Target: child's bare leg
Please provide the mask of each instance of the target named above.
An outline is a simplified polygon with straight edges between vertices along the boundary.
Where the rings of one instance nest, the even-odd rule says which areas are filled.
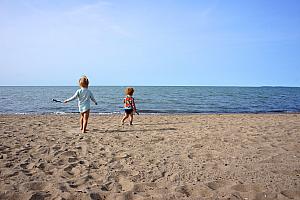
[[[132,112],[129,116],[130,124],[131,126],[133,123],[133,114]]]
[[[122,120],[121,121],[121,122],[123,126],[124,122],[129,116],[126,112]]]
[[[80,113],[80,130],[83,130],[83,125],[84,113]]]
[[[83,128],[82,133],[86,133],[86,129],[87,127],[88,121],[90,110],[89,110],[85,112],[84,113],[83,118],[84,116],[83,123]]]

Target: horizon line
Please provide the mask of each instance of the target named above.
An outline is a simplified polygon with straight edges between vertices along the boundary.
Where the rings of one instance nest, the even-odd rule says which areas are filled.
[[[91,85],[88,87],[130,87],[128,86],[137,87],[292,87],[299,88],[300,86],[296,86],[278,85],[256,85],[258,86],[250,85]],[[0,85],[0,87],[80,87],[77,85]]]

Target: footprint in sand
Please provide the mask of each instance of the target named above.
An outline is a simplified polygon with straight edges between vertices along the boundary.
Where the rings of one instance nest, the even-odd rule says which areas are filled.
[[[32,171],[28,170],[19,170],[24,173],[24,175],[28,176],[32,176],[34,174],[30,172]]]
[[[58,160],[57,160],[54,162],[53,163],[54,166],[63,166],[67,163],[66,162],[64,159],[60,159]]]
[[[155,144],[165,140],[165,138],[161,136],[153,136],[155,137],[151,138],[150,143]]]
[[[32,195],[29,200],[43,200],[51,196],[51,194],[44,192],[37,192],[33,194]]]
[[[115,157],[115,160],[119,160],[124,159],[131,157],[130,154],[129,154],[125,152],[119,152],[115,155],[114,159]]]
[[[154,190],[155,187],[156,189],[156,183],[136,183],[138,184],[134,184],[132,191],[136,193],[142,192],[146,192],[150,190]]]
[[[209,188],[213,190],[217,190],[224,187],[232,184],[232,183],[228,181],[220,180],[221,181],[216,181],[210,182],[206,184]]]
[[[78,153],[82,156],[86,156],[88,147],[87,143],[79,143],[77,147],[76,145],[76,150],[77,148],[80,152]]]
[[[260,189],[259,186],[250,185],[244,184],[239,184],[232,186],[231,189],[239,192],[246,192],[253,191],[257,192],[261,190]]]
[[[54,151],[53,152],[55,153],[63,148],[61,147],[63,146],[57,144],[53,145],[50,149],[52,150],[50,152]]]
[[[253,200],[274,200],[278,199],[277,196],[278,195],[274,193],[270,193],[260,192],[256,194]]]
[[[232,186],[231,189],[234,190],[241,192],[246,192],[250,190],[248,189],[247,186],[240,184],[238,185]]]
[[[245,200],[245,198],[244,198],[239,194],[241,193],[235,192],[231,194],[230,195],[228,199],[229,200]]]
[[[10,178],[16,176],[20,175],[19,174],[19,172],[17,171],[13,171],[9,169],[2,169],[1,172],[1,176],[5,178]]]
[[[69,157],[68,160],[69,163],[73,163],[78,161],[78,158],[76,157]]]
[[[131,192],[125,192],[121,193],[113,193],[107,197],[107,199],[112,200],[130,200],[134,199],[133,197],[133,193]]]
[[[21,164],[20,163],[20,167],[24,169],[27,169],[27,166],[30,164],[26,162]]]
[[[59,183],[59,190],[64,193],[65,192],[69,192],[68,187],[66,183]]]
[[[199,149],[200,149],[205,145],[201,144],[196,144],[192,146],[192,148]]]
[[[75,173],[72,172],[73,168],[75,168],[77,165],[77,163],[73,163],[69,165],[65,168],[64,169],[65,172],[67,172],[72,175]]]
[[[85,175],[87,176],[80,177],[76,176],[78,177],[75,179],[74,179],[67,181],[69,187],[75,189],[77,189],[79,191],[86,191],[86,185],[88,181],[89,183],[89,180],[93,179],[93,177],[89,175]]]
[[[56,156],[62,153],[64,151],[60,150],[57,150],[59,151],[54,151],[54,156]]]
[[[0,191],[0,199],[6,200],[7,199],[18,200],[29,199],[29,198],[28,194],[24,193],[17,192],[13,191]]]
[[[100,189],[101,189],[101,191],[107,192],[107,191],[111,192],[118,193],[122,192],[122,185],[118,182],[113,181],[109,181],[103,184],[102,185]]]
[[[191,194],[191,192],[190,192],[188,187],[186,186],[179,186],[174,189],[176,193],[177,192],[183,194],[187,197],[189,197]]]
[[[76,157],[77,155],[76,151],[65,151],[65,152],[61,154],[61,156],[70,157]]]
[[[95,192],[91,193],[90,192],[90,196],[91,200],[100,200],[107,199],[105,198],[107,197],[102,194]]]
[[[290,190],[283,190],[285,191],[281,191],[281,194],[290,199],[300,199],[300,191]]]
[[[24,188],[24,190],[29,191],[41,191],[47,189],[49,187],[49,183],[45,182],[34,181],[32,182],[28,182],[21,185],[21,188]]]
[[[134,186],[134,183],[128,179],[124,178],[126,177],[121,176],[119,179],[119,184],[121,185],[122,189],[122,191],[129,191],[133,190]]]
[[[104,192],[109,191],[111,191],[113,183],[114,182],[111,181],[107,182],[103,184],[102,185],[100,188],[101,191],[106,191]]]

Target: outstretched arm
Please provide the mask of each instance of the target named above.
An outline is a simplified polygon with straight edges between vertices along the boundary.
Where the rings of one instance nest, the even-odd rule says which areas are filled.
[[[95,104],[96,106],[97,104],[97,103],[94,97],[92,91],[91,93],[91,99]]]
[[[75,92],[75,93],[71,98],[64,100],[64,103],[68,103],[67,102],[75,100],[78,96],[78,91]]]

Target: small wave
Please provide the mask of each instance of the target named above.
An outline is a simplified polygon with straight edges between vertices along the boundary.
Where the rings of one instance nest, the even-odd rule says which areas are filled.
[[[55,112],[52,114],[59,115],[63,115],[68,113],[64,112],[58,111],[59,112]]]
[[[101,115],[109,115],[118,114],[121,112],[98,112],[94,114]]]
[[[167,111],[163,110],[152,110],[148,109],[150,110],[146,109],[142,109],[144,110],[138,110],[140,113],[149,114],[166,113],[169,113]]]

